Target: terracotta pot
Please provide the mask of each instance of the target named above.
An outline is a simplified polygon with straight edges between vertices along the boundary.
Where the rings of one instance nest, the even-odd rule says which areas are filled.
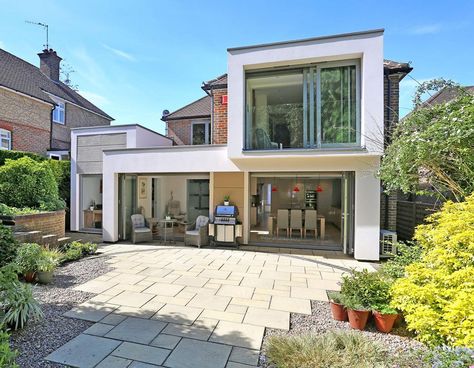
[[[367,323],[370,313],[370,311],[364,310],[356,310],[348,309],[348,317],[351,328],[360,330],[364,330],[365,327]]]
[[[385,333],[389,333],[392,329],[394,325],[395,322],[399,316],[398,314],[383,314],[376,311],[374,311],[373,314],[374,315],[375,325],[378,331]]]
[[[30,283],[35,281],[36,272],[32,271],[34,272],[28,272],[24,274],[24,278],[25,282],[29,282]]]
[[[333,319],[339,321],[347,321],[348,317],[347,311],[343,305],[332,301],[330,301],[330,306]]]

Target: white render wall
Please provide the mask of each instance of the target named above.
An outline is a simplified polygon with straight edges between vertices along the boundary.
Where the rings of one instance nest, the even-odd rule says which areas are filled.
[[[244,145],[245,97],[245,71],[281,66],[304,64],[317,62],[361,59],[361,145],[366,147],[368,152],[381,154],[383,143],[383,31],[374,31],[373,33],[343,37],[328,38],[276,45],[270,45],[246,49],[228,50],[228,124],[229,148],[229,157],[235,159],[256,156],[253,152],[241,152]],[[290,155],[298,155],[298,151],[293,151]]]

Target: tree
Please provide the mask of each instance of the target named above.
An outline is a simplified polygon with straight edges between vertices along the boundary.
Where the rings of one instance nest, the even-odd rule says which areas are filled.
[[[474,191],[474,97],[459,87],[454,87],[453,83],[449,81],[438,80],[421,84],[415,96],[415,110],[398,124],[393,133],[392,140],[385,153],[379,173],[387,191],[400,190],[405,193],[412,193],[434,195],[445,199],[450,197],[456,201],[461,201]],[[444,104],[431,105],[427,103],[421,103],[420,95],[431,89],[439,89],[446,85],[450,88],[459,88],[458,97]],[[424,188],[419,184],[425,184]]]

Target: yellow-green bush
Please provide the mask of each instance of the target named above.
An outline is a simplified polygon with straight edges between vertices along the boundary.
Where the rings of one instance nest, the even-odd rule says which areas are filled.
[[[415,240],[424,248],[421,260],[406,267],[406,277],[397,280],[392,288],[393,298],[393,306],[401,309],[404,313],[409,329],[415,331],[421,341],[434,345],[443,343],[454,346],[474,347],[474,195],[470,195],[464,202],[457,203],[447,202],[440,211],[430,217],[427,224],[418,226],[415,233]]]

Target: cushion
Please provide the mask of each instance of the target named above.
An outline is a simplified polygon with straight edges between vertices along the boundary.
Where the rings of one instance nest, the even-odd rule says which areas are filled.
[[[135,214],[131,216],[132,225],[134,229],[137,228],[141,228],[145,227],[145,220],[143,215],[139,214]]]
[[[190,230],[186,231],[186,234],[189,235],[193,235],[198,236],[199,234],[199,230]]]
[[[202,227],[207,226],[208,222],[209,222],[209,218],[205,216],[198,216],[196,220],[196,230],[198,230]]]
[[[140,228],[134,228],[134,232],[137,233],[147,233],[152,231],[148,228],[146,227],[142,227]]]

